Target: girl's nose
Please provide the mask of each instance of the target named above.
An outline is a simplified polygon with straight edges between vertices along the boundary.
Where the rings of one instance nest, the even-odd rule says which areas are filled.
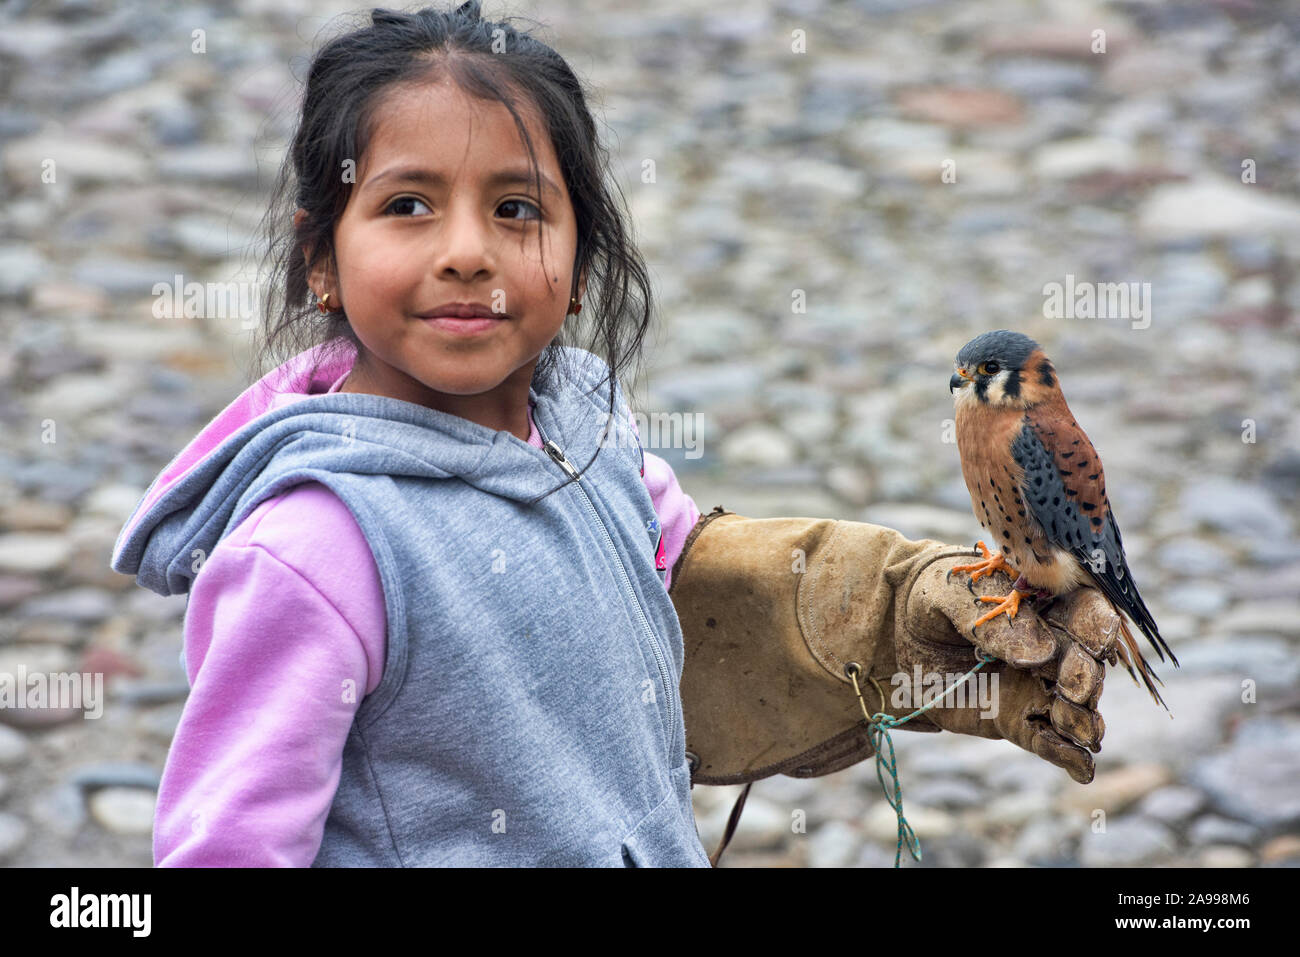
[[[494,265],[491,249],[490,223],[485,222],[481,211],[466,204],[454,205],[448,212],[445,228],[438,234],[435,267],[437,274],[453,273],[462,279],[469,279],[485,271],[492,272]]]

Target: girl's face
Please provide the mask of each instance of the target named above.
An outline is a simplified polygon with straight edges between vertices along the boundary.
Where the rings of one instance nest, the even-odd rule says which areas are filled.
[[[525,115],[542,180],[540,195],[528,183],[528,157],[509,111],[501,103],[473,100],[450,82],[394,89],[383,103],[346,207],[333,233],[337,273],[314,272],[310,282],[318,295],[332,290],[331,304],[342,303],[363,349],[342,391],[380,394],[436,408],[527,439],[526,397],[539,354],[561,329],[568,309],[576,249],[576,219],[550,138],[529,110]],[[506,315],[486,331],[468,335],[446,330],[418,315],[449,303],[479,304]]]

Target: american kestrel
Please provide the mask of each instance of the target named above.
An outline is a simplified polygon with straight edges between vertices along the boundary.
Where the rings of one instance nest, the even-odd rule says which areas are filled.
[[[1019,332],[999,330],[978,335],[959,351],[949,389],[955,393],[956,437],[964,476],[975,515],[1003,550],[992,556],[982,540],[978,545],[985,560],[952,569],[969,572],[972,581],[1004,569],[1015,579],[1011,593],[1003,597],[980,597],[997,606],[975,622],[976,626],[1003,613],[1013,618],[1023,597],[1061,595],[1083,585],[1095,585],[1120,613],[1121,641],[1115,648],[1135,682],[1134,659],[1145,686],[1159,704],[1165,705],[1151,680],[1160,681],[1141,654],[1123,615],[1133,620],[1164,661],[1166,651],[1176,667],[1179,663],[1162,637],[1130,574],[1117,525],[1107,498],[1101,460],[1066,404],[1053,365],[1036,342]]]

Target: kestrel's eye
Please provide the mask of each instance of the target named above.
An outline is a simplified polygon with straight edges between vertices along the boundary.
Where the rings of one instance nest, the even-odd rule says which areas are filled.
[[[992,361],[980,364],[977,371],[983,375],[996,375],[1000,370],[1000,365],[995,361]]]

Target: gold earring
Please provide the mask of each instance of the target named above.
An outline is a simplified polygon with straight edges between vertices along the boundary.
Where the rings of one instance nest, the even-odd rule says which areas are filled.
[[[322,297],[321,297],[318,303],[318,309],[323,314],[329,312],[328,303],[331,293],[327,293]]]
[[[571,297],[569,310],[569,314],[577,315],[581,309],[581,305],[575,297]]]

